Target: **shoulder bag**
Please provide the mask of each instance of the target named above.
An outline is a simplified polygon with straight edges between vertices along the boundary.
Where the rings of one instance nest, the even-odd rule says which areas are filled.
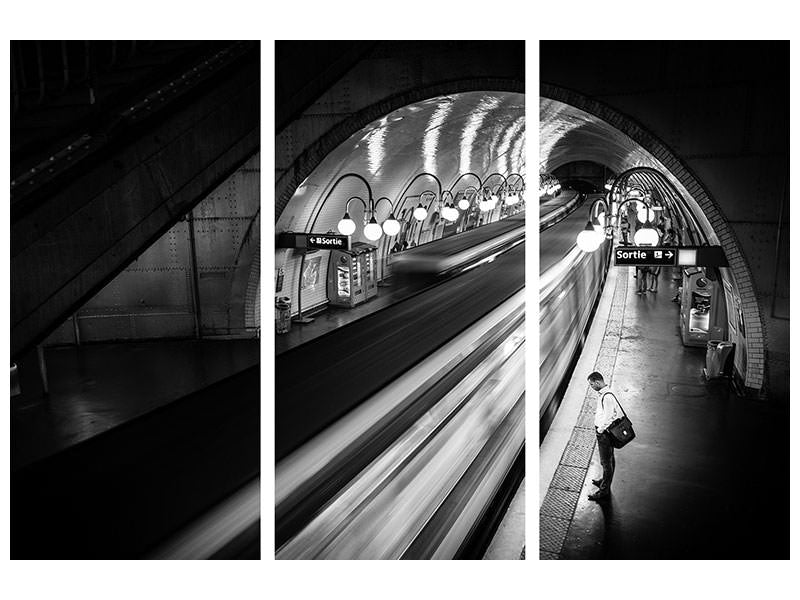
[[[622,417],[616,419],[607,427],[606,431],[610,437],[612,447],[619,449],[623,447],[636,437],[630,420],[627,416],[623,408],[612,392],[611,394],[623,413]],[[601,399],[601,404],[603,401],[605,395]]]

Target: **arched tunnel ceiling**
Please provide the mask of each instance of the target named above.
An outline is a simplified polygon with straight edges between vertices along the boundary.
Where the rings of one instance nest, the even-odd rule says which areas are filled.
[[[635,167],[650,167],[657,170],[668,178],[680,195],[684,205],[695,217],[709,242],[718,243],[717,236],[700,207],[677,178],[654,156],[635,141],[607,122],[578,108],[553,99],[540,98],[540,172],[549,173],[566,164],[577,161],[592,161],[606,166],[617,174]]]
[[[366,199],[366,188],[355,178],[345,179],[333,192],[323,208],[323,201],[337,178],[346,173],[358,173],[370,183],[375,199],[386,196],[397,206],[400,195],[414,176],[424,171],[435,174],[441,181],[444,189],[449,189],[460,174],[472,171],[483,178],[493,172],[525,174],[525,117],[524,94],[503,92],[466,92],[433,98],[401,108],[368,125],[332,151],[298,189],[279,218],[275,231],[309,231],[313,223],[314,230],[320,232],[334,229],[343,212],[346,200],[355,194]],[[416,180],[405,196],[418,194],[427,189],[436,191],[436,184],[431,178],[423,177]],[[476,184],[474,178],[462,178],[457,189]],[[388,215],[388,203],[378,206],[379,219]],[[361,209],[352,203],[352,215],[355,220]],[[358,239],[360,227],[353,239]]]
[[[637,143],[623,133],[597,117],[571,106],[555,100],[540,98],[540,170],[546,173],[550,173],[567,163],[578,161],[589,161],[604,165],[618,174],[634,166],[649,166],[657,169],[657,161]]]

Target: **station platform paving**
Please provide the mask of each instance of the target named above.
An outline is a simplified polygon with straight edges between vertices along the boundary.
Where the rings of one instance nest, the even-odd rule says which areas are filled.
[[[158,341],[90,344],[75,346],[45,348],[45,355],[49,394],[43,395],[36,354],[26,357],[20,365],[20,381],[22,393],[11,399],[12,471],[61,451],[164,405],[205,388],[225,378],[259,363],[259,339],[244,339],[162,340]]]
[[[611,267],[594,321],[559,410],[540,448],[540,559],[789,559],[789,420],[787,407],[774,402],[749,400],[736,395],[727,380],[704,380],[705,348],[684,347],[679,336],[679,306],[671,301],[677,288],[669,269],[662,270],[658,293],[637,294],[633,268]],[[586,498],[595,488],[590,481],[601,473],[593,423],[596,395],[585,378],[594,369],[603,373],[631,420],[637,437],[626,447],[615,451],[616,467],[610,499],[597,503]]]
[[[500,524],[482,560],[520,560],[525,558],[525,479],[523,479],[513,497]]]

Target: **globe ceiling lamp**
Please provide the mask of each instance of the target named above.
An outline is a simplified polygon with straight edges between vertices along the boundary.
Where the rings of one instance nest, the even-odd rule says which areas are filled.
[[[383,223],[381,227],[383,233],[390,237],[397,235],[400,232],[401,226],[394,213],[392,203],[390,199],[386,197],[382,197],[373,203],[372,209],[373,221],[375,218],[375,214],[378,206],[384,201],[389,203],[389,215]],[[374,240],[380,237],[371,238],[367,231],[367,230],[373,222],[370,222],[365,229],[365,236],[369,239]],[[371,227],[371,235],[375,235],[375,229]]]
[[[356,224],[349,214],[351,201],[357,200],[362,204],[366,225],[364,229],[364,237],[370,241],[377,241],[385,233],[390,236],[396,235],[400,231],[401,227],[392,210],[391,202],[387,197],[382,197],[375,201],[371,196],[367,202],[358,196],[353,196],[346,202],[344,215],[337,225],[337,230],[343,235],[353,235],[357,228]],[[382,225],[378,223],[376,215],[377,208],[382,201],[389,202],[389,216]]]
[[[490,208],[490,210],[494,210],[501,201],[502,199],[504,204],[505,189],[504,191],[505,182],[500,184],[493,190],[491,190],[488,196],[488,200]]]
[[[577,235],[576,244],[580,250],[587,253],[596,251],[601,244],[605,236],[598,235],[590,219],[583,230]]]
[[[667,220],[668,225],[677,221],[685,229],[687,241],[692,245],[702,245],[710,243],[692,212],[687,210],[685,197],[666,176],[655,168],[639,166],[630,168],[616,176],[606,196],[606,208],[606,239],[613,239],[618,232],[622,243],[653,247],[665,243],[655,225],[659,217]],[[627,219],[629,226],[638,228],[628,236],[620,228],[623,219]]]
[[[458,219],[459,215],[459,211],[455,206],[453,200],[453,195],[449,190],[445,190],[442,194],[442,200],[444,201],[445,195],[449,195],[450,201],[444,203],[441,209],[440,213],[443,218],[447,221],[452,223]]]
[[[512,173],[507,178],[508,191],[505,198],[505,202],[506,206],[513,206],[519,203],[522,199],[522,194],[525,188],[525,182],[522,176],[517,173]]]
[[[479,201],[478,207],[481,212],[488,212],[491,208],[491,201],[489,197],[488,189],[484,188]]]
[[[645,226],[637,231],[634,236],[634,244],[638,246],[657,246],[659,242],[660,238],[657,230],[651,227],[649,221]]]
[[[503,174],[496,172],[489,175],[484,179],[485,191],[485,198],[488,203],[487,210],[494,210],[504,197],[508,189],[508,180]],[[496,177],[501,180],[497,185],[493,187],[485,185],[489,180]]]
[[[337,226],[337,230],[343,235],[351,235],[355,232],[356,228],[356,224],[351,218],[348,212],[345,212],[343,218],[338,222]]]
[[[606,216],[604,211],[598,214],[596,222],[593,222],[593,227],[596,232],[600,235],[605,236],[605,230]]]
[[[639,203],[637,206],[637,220],[641,223],[647,223],[653,221],[655,218],[655,212],[651,207],[644,203]]]
[[[433,204],[441,195],[442,187],[441,182],[437,176],[432,173],[426,172],[420,172],[412,178],[398,196],[399,206],[405,208],[407,200],[417,197],[418,201],[417,205],[412,211],[413,218],[418,222],[425,220],[427,218]],[[424,190],[417,196],[408,194],[415,182],[421,178],[432,178],[436,185],[436,191],[432,191],[428,189]],[[427,197],[431,197],[429,201],[425,201]]]
[[[370,211],[368,205],[360,196],[351,196],[348,200],[345,206],[345,212],[342,219],[337,223],[337,230],[343,235],[353,235],[357,228],[355,221],[350,216],[350,205],[352,201],[357,200],[362,204],[365,220]],[[370,199],[369,204],[372,205],[372,200]]]
[[[357,179],[363,184],[367,191],[367,202],[358,196],[353,196],[349,198],[345,206],[344,214],[341,220],[337,224],[337,229],[341,235],[353,235],[357,228],[355,221],[351,218],[349,209],[351,201],[357,199],[363,205],[366,215],[367,203],[372,203],[373,196],[371,187],[366,179],[362,176],[356,173],[345,173],[338,178],[329,189],[320,206],[324,207],[327,202],[340,183],[346,179],[351,178]],[[312,222],[308,231],[314,231],[316,221],[322,211],[321,208]]]
[[[374,215],[373,215],[368,223],[365,227],[364,234],[367,239],[371,241],[376,241],[381,237],[383,232],[382,227],[378,223]]]
[[[387,236],[392,237],[396,235],[400,232],[401,226],[400,222],[395,217],[394,213],[390,213],[389,218],[385,220],[382,227],[384,232]]]
[[[417,206],[412,213],[414,218],[418,221],[422,221],[426,219],[428,215],[430,206],[436,199],[436,194],[429,190],[425,190],[420,194],[419,198],[419,202]],[[431,197],[427,207],[423,205],[423,200],[427,196]]]
[[[582,231],[578,233],[576,240],[576,244],[580,250],[587,253],[596,251],[608,237],[609,233],[613,231],[612,227],[609,223],[609,207],[605,199],[596,199],[590,206],[588,218],[586,225]]]
[[[464,190],[461,198],[458,203],[458,207],[463,211],[469,210],[472,205],[474,198],[478,197],[480,193],[476,187],[472,186],[467,186]]]

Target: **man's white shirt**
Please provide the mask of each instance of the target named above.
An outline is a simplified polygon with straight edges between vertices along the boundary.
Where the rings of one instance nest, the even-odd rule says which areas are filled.
[[[615,397],[608,386],[605,386],[598,391],[598,397],[596,405],[595,418],[595,426],[599,432],[603,432],[614,420],[623,416],[623,414]]]

